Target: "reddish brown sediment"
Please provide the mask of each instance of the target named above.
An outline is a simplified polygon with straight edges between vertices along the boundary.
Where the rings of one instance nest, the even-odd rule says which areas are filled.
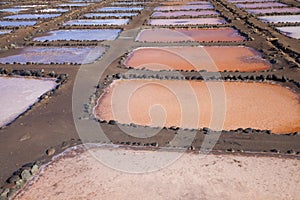
[[[150,42],[176,42],[187,41],[208,42],[212,41],[215,42],[232,42],[243,41],[245,38],[240,35],[235,29],[231,28],[204,28],[202,29],[145,29],[141,31],[137,37],[137,41]]]
[[[150,80],[117,80],[111,85],[99,99],[94,111],[97,118],[104,120],[115,120],[121,123],[129,124],[134,123],[142,125],[165,127],[169,127],[173,126],[185,128],[191,128],[216,127],[225,130],[234,130],[240,128],[252,128],[264,130],[271,130],[275,133],[286,133],[300,131],[300,104],[297,94],[284,87],[268,83],[242,82],[212,82],[206,83],[202,81]]]
[[[152,70],[196,70],[219,71],[229,70],[233,71],[237,70],[242,71],[250,71],[270,69],[270,64],[266,60],[262,59],[258,52],[253,49],[241,46],[207,46],[203,47],[153,47],[139,48],[130,53],[124,64],[128,67],[138,68],[136,69],[144,68]]]
[[[38,180],[15,198],[17,200],[48,199],[64,200],[83,199],[137,199],[179,199],[259,199],[263,200],[284,199],[297,199],[300,195],[299,189],[300,185],[299,160],[273,157],[240,156],[236,155],[208,155],[204,156],[196,154],[186,153],[182,155],[175,152],[164,152],[159,155],[152,151],[94,148],[73,157],[66,157],[52,163],[45,168],[44,172],[40,174]],[[133,165],[133,168],[142,164],[138,161],[143,161],[153,167],[164,162],[165,157],[169,158],[173,157],[175,162],[165,163],[169,165],[153,172],[143,173],[134,173],[135,171],[124,172],[117,170],[128,165]],[[111,161],[101,160],[101,155],[117,155],[117,158],[111,157]],[[151,157],[157,157],[156,163],[152,161]],[[98,155],[99,161],[94,155]],[[117,159],[120,160],[117,164]]]

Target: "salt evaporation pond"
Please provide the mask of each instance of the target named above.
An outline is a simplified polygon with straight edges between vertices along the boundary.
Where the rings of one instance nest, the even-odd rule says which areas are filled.
[[[239,8],[263,8],[278,7],[285,7],[289,5],[281,3],[273,2],[269,2],[267,3],[253,3],[249,4],[251,3],[247,4],[237,4],[235,5]]]
[[[175,80],[156,80],[134,79],[132,80],[116,80],[107,88],[99,99],[95,108],[94,113],[96,117],[102,120],[115,120],[123,124],[128,124],[132,123],[155,127],[164,127],[199,128],[217,126],[215,122],[220,116],[224,116],[224,123],[223,130],[235,130],[239,128],[245,129],[249,127],[264,130],[271,130],[275,133],[287,133],[300,131],[300,104],[298,95],[290,90],[279,85],[268,83],[246,82],[214,82]],[[211,90],[218,91],[224,91],[224,97],[222,92],[217,96],[211,94]],[[217,98],[218,102],[218,106],[214,105],[212,97]]]
[[[73,30],[61,30],[51,31],[45,36],[38,37],[34,38],[34,41],[44,42],[45,41],[49,41],[68,40],[66,41],[75,40],[81,41],[84,40],[91,41],[95,40],[99,41],[106,40],[115,40],[118,36],[121,31],[120,29],[75,29]]]
[[[246,10],[249,12],[253,14],[266,14],[283,13],[298,13],[300,12],[300,8],[294,7],[285,7],[283,8],[275,8],[259,9],[252,9]]]
[[[84,20],[72,20],[65,23],[64,22],[64,26],[68,25],[73,26],[73,25],[82,26],[93,26],[110,25],[123,25],[127,24],[130,20],[131,19],[86,19]]]
[[[152,70],[194,70],[220,71],[229,70],[233,71],[237,70],[242,71],[249,71],[270,69],[270,63],[263,59],[260,54],[256,51],[254,49],[242,46],[200,46],[196,47],[143,47],[135,49],[129,54],[124,63],[127,67],[131,67],[139,69],[144,68]]]
[[[131,17],[136,16],[139,14],[137,13],[87,13],[89,14],[85,14],[84,17],[90,18],[99,17],[118,17],[116,18],[121,17]]]
[[[1,127],[11,122],[28,109],[32,105],[37,102],[40,96],[45,93],[55,88],[57,84],[55,80],[45,79],[24,78],[8,77],[0,77],[0,88],[1,92],[0,99],[0,127]]]
[[[28,62],[36,63],[41,64],[47,64],[56,63],[60,64],[69,63],[86,64],[94,62],[102,56],[106,49],[103,47],[71,47],[73,48],[65,47],[27,47],[23,48],[19,54],[4,57],[0,58],[0,63],[4,64],[8,63],[13,64],[14,62],[22,64],[26,64]]]
[[[160,6],[155,8],[154,11],[164,11],[181,10],[196,10],[209,9],[213,9],[215,8],[211,5],[177,5],[175,6]]]
[[[136,11],[140,11],[144,9],[144,7],[102,7],[104,8],[100,8],[95,11],[100,12],[114,12],[118,11],[121,12]]]
[[[12,27],[27,26],[32,26],[36,24],[36,21],[0,21],[0,27]]]
[[[58,6],[63,7],[81,7],[88,6],[91,4],[87,3],[81,3],[73,4],[69,3],[71,4],[61,4]]]
[[[69,10],[68,9],[56,8],[49,8],[47,9],[39,10],[39,12],[46,13],[50,12],[48,13],[55,12],[59,12],[63,13],[64,12],[68,12]]]
[[[121,5],[122,6],[127,5],[125,6],[136,5],[143,5],[147,2],[137,2],[133,1],[123,2],[117,1],[119,2],[115,2],[111,3],[111,5],[115,5],[120,6]]]
[[[208,25],[212,25],[225,24],[226,22],[225,20],[217,18],[186,18],[182,19],[153,19],[149,20],[148,24],[150,25],[159,26],[165,26],[163,25],[171,26],[190,25],[203,25],[207,24]]]
[[[277,29],[283,34],[293,38],[300,39],[300,26],[289,26],[285,27],[279,27],[275,28]]]
[[[245,38],[240,35],[239,35],[238,31],[232,28],[204,28],[202,29],[145,29],[141,31],[138,35],[136,40],[146,42],[180,42],[187,41],[208,42],[212,41],[215,42],[223,42],[228,41],[232,42],[237,41],[243,41]]]
[[[45,199],[67,200],[82,199],[101,199],[106,200],[135,199],[156,200],[167,199],[203,199],[212,200],[216,199],[229,200],[242,199],[246,200],[261,199],[267,200],[282,199],[296,199],[300,196],[299,189],[300,185],[299,160],[277,157],[251,156],[227,154],[223,155],[190,153],[162,150],[151,150],[117,148],[117,146],[108,146],[104,147],[91,147],[86,150],[82,147],[77,147],[66,151],[48,165],[43,167],[36,180],[31,182],[14,200]],[[142,167],[144,173],[138,173]]]
[[[257,17],[261,20],[265,22],[272,23],[296,23],[300,22],[300,15],[277,15],[275,16],[265,16]]]
[[[256,2],[274,2],[274,0],[227,0],[228,2],[235,3],[242,3],[253,2],[251,3]]]
[[[20,14],[16,15],[8,16],[4,17],[4,19],[13,19],[11,20],[18,19],[39,19],[52,18],[60,16],[62,14]]]
[[[11,32],[11,30],[0,30],[0,35],[2,35],[7,34]]]
[[[1,9],[0,12],[6,12],[17,13],[21,11],[25,11],[29,9],[25,8],[8,8],[6,9]]]
[[[176,11],[162,12],[158,12],[158,11],[153,13],[151,17],[167,17],[165,18],[174,17],[189,16],[194,17],[198,16],[211,15],[218,15],[219,13],[213,10],[201,10],[199,11]]]

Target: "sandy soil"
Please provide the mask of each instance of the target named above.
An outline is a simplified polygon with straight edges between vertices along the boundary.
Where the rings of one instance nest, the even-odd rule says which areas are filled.
[[[132,123],[157,127],[169,127],[173,126],[187,128],[197,128],[210,127],[216,130],[234,130],[241,127],[246,128],[250,127],[263,130],[271,130],[276,133],[284,133],[296,131],[300,131],[300,105],[297,94],[296,94],[285,88],[277,85],[262,83],[230,82],[216,82],[182,81],[178,84],[179,81],[174,80],[170,81],[166,80],[117,80],[109,87],[100,98],[95,109],[96,116],[101,119],[109,121],[113,119],[121,123],[127,124]]]
[[[89,152],[85,152],[74,157],[63,158],[50,164],[40,176],[38,180],[15,199],[22,200],[49,199],[65,200],[70,199],[144,199],[247,199],[261,199],[265,200],[282,199],[299,199],[300,193],[298,189],[300,186],[299,182],[300,176],[298,172],[300,168],[300,162],[296,159],[287,159],[271,157],[249,157],[233,155],[210,155],[203,157],[196,154],[185,154],[178,159],[174,159],[181,154],[173,152],[165,152],[162,154],[157,154],[147,151],[142,151],[102,149],[93,149]],[[127,166],[135,167],[143,164],[142,162],[153,161],[152,157],[156,158],[156,163],[169,165],[153,172],[136,174],[132,171],[122,172],[116,169],[121,169]],[[104,155],[118,155],[117,160],[104,159],[99,161],[92,155],[98,155],[100,159]],[[167,164],[163,156],[173,158],[172,162]],[[147,164],[154,165],[152,162]]]

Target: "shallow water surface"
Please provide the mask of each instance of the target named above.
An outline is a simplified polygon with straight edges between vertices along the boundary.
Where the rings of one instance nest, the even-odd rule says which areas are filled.
[[[5,9],[0,9],[0,12],[6,12],[17,13],[21,11],[25,11],[29,9],[25,8],[7,8]]]
[[[26,26],[32,26],[36,24],[36,21],[0,21],[0,27],[7,27],[11,26],[11,27]]]
[[[0,98],[0,127],[1,127],[11,122],[21,114],[27,110],[30,106],[37,102],[40,96],[48,91],[53,89],[57,84],[55,80],[45,79],[21,78],[3,77],[0,76],[0,89],[1,93]]]
[[[158,12],[158,11],[153,13],[151,17],[172,17],[189,16],[195,17],[197,16],[212,15],[216,15],[220,14],[216,11],[212,10],[202,10],[198,11],[176,11],[162,12]]]
[[[259,9],[252,9],[246,10],[249,12],[253,14],[266,14],[283,13],[298,13],[300,12],[300,8],[294,7],[285,7],[283,8],[275,8]]]
[[[8,16],[4,17],[4,19],[39,19],[52,18],[60,16],[62,14],[20,14],[16,15]]]
[[[0,35],[2,35],[7,34],[11,32],[11,30],[0,30]]]
[[[144,9],[143,7],[102,7],[104,8],[100,8],[95,11],[100,12],[112,12],[119,11],[123,12],[130,11],[140,11]]]
[[[132,123],[156,127],[168,127],[197,128],[210,127],[214,126],[214,120],[224,119],[224,125],[222,130],[235,130],[239,128],[252,128],[264,130],[271,130],[275,133],[286,133],[300,131],[300,102],[297,94],[286,88],[281,86],[267,83],[243,82],[217,82],[191,81],[165,80],[116,80],[108,87],[100,98],[94,112],[97,117],[102,120],[115,120],[121,123],[128,124]],[[218,106],[212,103],[217,101],[211,97],[218,98]],[[213,95],[212,91],[220,91],[224,91]]]
[[[73,26],[71,25],[86,26],[93,26],[110,25],[123,25],[127,24],[130,20],[131,19],[85,19],[83,20],[72,20],[65,23],[64,22],[64,26],[68,25]]]
[[[9,56],[4,57],[0,58],[0,63],[6,63],[13,64],[14,62],[22,64],[26,64],[26,62],[29,62],[41,64],[47,64],[56,63],[60,64],[69,63],[85,64],[93,62],[102,56],[105,51],[105,47],[77,47],[79,48],[74,47],[70,48],[66,47],[27,47],[22,49],[20,53],[15,55]]]
[[[277,29],[283,34],[293,38],[300,39],[300,26],[289,26],[285,27],[279,27],[275,28]]]
[[[181,10],[196,10],[209,9],[213,9],[215,8],[211,5],[176,5],[174,6],[160,6],[155,8],[154,11],[164,11]]]
[[[128,67],[138,68],[139,69],[144,68],[152,70],[195,70],[220,71],[229,70],[233,71],[237,70],[244,71],[249,71],[270,69],[270,64],[265,60],[261,56],[258,52],[253,49],[242,46],[207,46],[203,47],[200,46],[196,47],[143,47],[133,50],[128,56],[124,63]]]
[[[276,16],[265,16],[257,17],[260,19],[265,22],[272,23],[296,23],[300,22],[300,15],[278,15]]]
[[[48,13],[55,12],[59,12],[63,13],[64,12],[68,12],[69,10],[68,9],[56,8],[49,8],[47,9],[39,10],[39,12],[46,13],[50,12]]]
[[[71,3],[67,4],[61,4],[58,6],[63,7],[81,7],[88,6],[91,4],[87,3],[78,3],[74,4]]]
[[[121,31],[120,29],[75,29],[73,30],[58,30],[49,32],[46,36],[43,36],[34,38],[34,41],[38,41],[43,42],[47,40],[50,41],[65,40],[69,41],[72,40],[76,40],[80,41],[85,40],[89,41],[96,40],[100,41],[105,40],[115,40]]]
[[[121,17],[132,17],[138,15],[138,13],[90,13],[83,15],[88,18],[101,17],[118,17],[116,18]]]
[[[148,42],[176,42],[189,41],[206,42],[215,41],[213,42],[226,41],[243,41],[245,38],[239,35],[238,31],[234,29],[230,28],[210,28],[206,29],[202,28],[204,29],[145,29],[140,32],[137,37],[138,42],[139,41]]]
[[[264,8],[279,7],[285,7],[289,5],[281,3],[273,2],[269,2],[267,3],[259,3],[243,4],[237,4],[235,5],[239,8]]]
[[[209,24],[213,25],[224,24],[227,22],[225,20],[217,18],[187,18],[183,19],[152,19],[148,21],[149,25],[154,25],[161,26],[166,25],[170,26],[187,25],[200,25]]]

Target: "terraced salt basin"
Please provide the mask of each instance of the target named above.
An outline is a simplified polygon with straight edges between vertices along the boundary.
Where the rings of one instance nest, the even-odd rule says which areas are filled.
[[[131,17],[136,16],[139,14],[137,13],[90,13],[83,15],[87,18],[102,17],[100,18],[107,17]]]
[[[129,54],[124,63],[128,67],[132,67],[138,69],[144,68],[152,70],[193,70],[222,71],[226,70],[231,71],[239,70],[240,71],[249,71],[270,69],[270,64],[260,56],[258,52],[251,48],[240,46],[200,46],[196,47],[152,47],[138,48],[134,50]]]
[[[131,19],[86,19],[84,20],[71,20],[65,23],[64,22],[64,26],[68,25],[71,26],[75,25],[80,26],[93,26],[110,25],[123,25],[127,24],[130,20]]]
[[[283,13],[298,13],[300,12],[300,8],[294,7],[285,7],[281,8],[274,8],[258,9],[248,9],[247,11],[253,14],[266,14]]]
[[[274,0],[227,0],[228,2],[235,3],[242,3],[253,2],[251,3],[256,2],[274,2]]]
[[[29,10],[26,8],[15,7],[13,8],[0,9],[0,12],[4,12],[17,13],[19,12]]]
[[[62,14],[20,14],[16,15],[8,16],[4,17],[4,19],[13,19],[11,20],[18,19],[41,19],[52,18],[60,16]]]
[[[11,30],[0,30],[0,35],[2,35],[7,34],[11,32]]]
[[[277,29],[283,34],[293,38],[300,39],[300,26],[289,26],[285,27],[279,27],[275,28]]]
[[[57,12],[62,13],[70,11],[68,9],[56,8],[47,8],[49,9],[45,9],[39,10],[39,12],[46,13],[47,13]]]
[[[37,37],[32,40],[37,41],[43,42],[46,41],[55,41],[68,40],[66,41],[75,40],[80,41],[84,40],[89,41],[98,40],[96,41],[109,40],[115,40],[118,36],[121,31],[120,29],[75,29],[71,30],[61,30],[51,31],[45,36]]]
[[[123,12],[136,11],[140,11],[144,9],[144,7],[102,7],[104,8],[100,8],[95,11],[100,12]]]
[[[274,16],[265,16],[257,17],[261,20],[265,22],[272,23],[298,23],[300,20],[300,15],[276,15]]]
[[[239,128],[252,128],[264,130],[271,130],[275,133],[287,133],[300,131],[300,105],[299,96],[290,90],[282,86],[268,83],[244,82],[215,82],[172,80],[157,80],[134,79],[130,80],[116,80],[106,89],[98,100],[97,105],[94,110],[95,116],[102,120],[115,120],[121,123],[128,124],[132,123],[156,127],[168,127],[197,128],[209,127],[213,129],[217,127],[222,130],[235,130]]]
[[[25,64],[28,62],[40,64],[49,64],[53,63],[62,64],[69,63],[86,64],[91,63],[95,61],[101,57],[105,51],[105,47],[97,47],[41,47],[27,47],[20,50],[20,52],[10,56],[2,56],[0,59],[0,63],[5,64],[11,64],[16,63]]]
[[[183,10],[198,10],[209,9],[213,9],[215,8],[211,5],[175,5],[173,6],[161,6],[154,8],[154,11],[166,11]]]
[[[203,29],[205,28],[201,29],[145,29],[141,31],[138,35],[136,39],[137,41],[148,42],[177,42],[188,41],[207,42],[212,41],[216,42],[220,41],[224,42],[226,41],[230,42],[239,41],[243,41],[245,38],[240,35],[239,35],[238,31],[232,28],[211,28]]]
[[[0,21],[0,27],[12,27],[27,26],[32,26],[36,24],[36,21]]]
[[[217,199],[232,200],[244,199],[249,200],[297,199],[300,195],[299,190],[299,160],[275,157],[263,157],[235,155],[218,155],[210,154],[204,157],[200,154],[187,153],[181,154],[177,152],[165,151],[159,153],[152,151],[123,149],[110,147],[100,148],[91,148],[87,151],[70,150],[60,156],[44,168],[43,172],[39,173],[37,180],[27,187],[14,199],[18,200],[31,199],[51,199],[62,200],[85,199],[102,199],[107,200],[136,199],[136,198],[149,200],[158,199],[202,199],[213,200]],[[143,166],[147,169],[157,169],[153,172],[143,173],[134,173],[135,169]],[[129,168],[124,171],[119,171],[123,166]],[[163,165],[161,170],[155,165]],[[108,155],[112,160],[107,159]]]
[[[46,92],[55,88],[57,84],[54,79],[38,79],[30,78],[8,77],[0,77],[0,88],[1,92],[0,99],[0,127],[1,127],[11,122],[21,114],[27,110],[30,106],[37,102],[39,97]]]
[[[181,19],[150,19],[148,22],[149,25],[158,26],[162,26],[166,25],[169,26],[188,25],[206,25],[204,24],[210,25],[214,25],[225,24],[226,22],[225,20],[218,18],[183,18]]]
[[[73,3],[75,4],[71,3],[66,3],[68,4],[61,4],[58,6],[63,7],[81,7],[88,6],[91,4],[87,3]]]
[[[201,10],[197,11],[178,11],[160,12],[158,11],[153,13],[151,17],[153,18],[158,17],[167,17],[165,18],[172,17],[190,16],[192,17],[200,16],[211,15],[218,15],[219,13],[213,10]]]
[[[266,3],[264,2],[262,3],[252,3],[246,4],[240,3],[242,4],[237,4],[235,5],[239,8],[264,8],[279,7],[285,7],[289,5],[281,3],[275,2],[270,2]]]

